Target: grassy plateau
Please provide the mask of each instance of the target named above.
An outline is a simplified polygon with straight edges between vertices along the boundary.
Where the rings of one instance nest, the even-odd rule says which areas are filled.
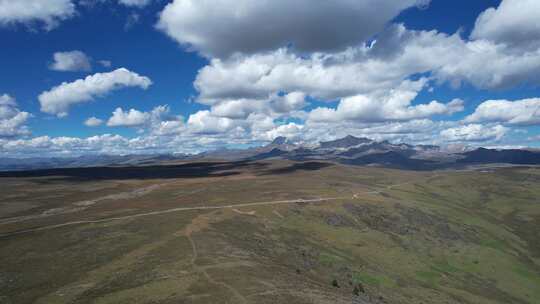
[[[157,167],[64,169],[2,174],[0,180],[0,304],[39,303],[288,303],[459,303],[482,304],[509,303],[540,303],[540,167],[488,167],[472,170],[410,171],[319,162],[299,163],[275,160],[271,161],[224,163],[195,163]]]

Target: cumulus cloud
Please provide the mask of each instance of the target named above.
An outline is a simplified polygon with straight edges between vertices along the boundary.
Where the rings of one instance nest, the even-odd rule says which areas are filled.
[[[60,52],[56,52],[53,56],[54,62],[49,65],[49,69],[57,71],[91,71],[92,67],[90,62],[91,60],[86,54],[81,51],[75,50],[76,51]]]
[[[540,16],[540,2],[536,0],[503,0],[500,4],[498,8],[490,8],[483,12],[477,19],[471,35],[472,39],[484,39],[499,43],[503,43],[513,47],[523,47],[533,49],[537,49],[540,45],[540,26],[538,19]]]
[[[294,12],[296,3],[277,1],[263,3],[267,19],[282,15],[284,22],[264,28],[245,25],[255,20],[261,25],[257,6],[236,1],[224,9],[220,6],[227,1],[212,2],[214,10],[203,10],[210,2],[174,0],[161,14],[158,27],[181,43],[209,58],[211,62],[199,71],[194,84],[199,94],[194,100],[211,108],[189,116],[184,132],[211,134],[241,134],[248,140],[259,140],[285,129],[300,130],[305,141],[316,141],[330,135],[329,129],[345,133],[331,135],[337,137],[351,133],[380,139],[403,140],[425,143],[439,143],[443,140],[483,141],[498,140],[505,129],[472,121],[464,126],[455,121],[431,122],[430,117],[443,115],[450,116],[465,109],[465,103],[459,98],[449,102],[418,100],[418,95],[422,90],[446,83],[457,89],[464,83],[480,89],[505,89],[525,84],[540,85],[540,50],[536,48],[516,46],[502,40],[474,34],[467,38],[462,37],[460,32],[449,34],[436,31],[410,30],[401,24],[384,25],[393,17],[382,18],[382,27],[368,17],[362,21],[373,22],[373,28],[364,28],[352,36],[348,30],[341,31],[336,39],[344,38],[343,44],[332,42],[334,46],[326,46],[325,31],[311,33],[301,27],[311,22],[309,13],[321,8],[318,4],[302,17],[289,21],[288,12]],[[331,103],[338,102],[336,107],[325,106],[305,111],[308,99]],[[289,22],[293,31],[279,30],[277,35],[262,35],[259,31],[271,32]],[[290,124],[275,123],[293,117],[300,122]],[[484,138],[474,133],[479,127],[489,135]],[[362,5],[360,0],[346,5]],[[344,9],[341,1],[335,9]],[[218,20],[221,28],[213,30]],[[329,10],[328,17],[337,11]],[[403,4],[407,7],[419,2]],[[346,27],[347,20],[339,24]],[[447,137],[440,136],[444,130]],[[235,33],[233,38],[226,33]],[[482,15],[476,25],[481,23]]]
[[[178,135],[179,134],[186,129],[185,128],[184,122],[182,117],[178,117],[178,118],[174,120],[170,120],[160,121],[152,125],[151,132],[153,135],[160,136]]]
[[[99,126],[103,124],[103,120],[95,117],[90,117],[84,122],[84,126],[85,125],[89,127],[95,127]]]
[[[390,0],[343,0],[314,2],[309,0],[290,1],[286,0],[266,0],[254,2],[249,0],[174,0],[161,12],[158,27],[178,42],[209,57],[226,57],[235,53],[251,54],[271,50],[290,45],[300,52],[329,51],[342,50],[366,40],[381,31],[387,23],[405,9],[414,6],[417,0],[402,0],[397,2]]]
[[[206,110],[202,110],[204,111],[199,111],[189,116],[187,123],[188,127],[194,132],[204,134],[223,133],[229,131],[236,126],[234,120],[226,117],[221,117],[213,116],[210,111]]]
[[[195,86],[200,93],[198,101],[204,104],[212,103],[220,99],[239,99],[243,98],[260,99],[279,92],[302,92],[312,97],[323,100],[331,100],[379,91],[387,91],[399,86],[401,82],[414,75],[429,73],[433,79],[439,82],[447,82],[456,87],[465,82],[483,89],[494,89],[507,88],[525,83],[536,85],[540,84],[540,50],[519,52],[504,45],[484,40],[466,41],[457,34],[449,35],[435,31],[409,31],[402,25],[395,25],[379,35],[377,42],[356,46],[339,53],[315,53],[308,55],[299,55],[286,48],[258,54],[238,56],[227,59],[212,59],[209,65],[200,70],[195,81]]]
[[[145,112],[134,109],[124,111],[121,107],[117,108],[107,122],[107,126],[112,127],[132,127],[141,128],[141,132],[143,127],[152,134],[156,134],[165,135],[174,133],[180,130],[173,130],[173,128],[178,128],[183,126],[183,118],[180,116],[176,116],[170,115],[170,108],[166,105],[155,106],[151,111]]]
[[[514,101],[502,100],[489,100],[482,103],[477,107],[473,113],[465,118],[465,122],[472,122],[476,123],[481,122],[496,122],[514,125],[540,125],[540,98],[532,98],[530,99],[526,99]]]
[[[4,94],[0,95],[0,106],[10,106],[14,107],[17,105],[16,102],[15,98],[14,98],[7,94]],[[4,112],[0,112],[1,113],[3,113]],[[3,114],[0,114],[1,115]],[[3,116],[0,116],[1,117]]]
[[[242,56],[227,60],[213,59],[210,64],[200,70],[195,81],[195,86],[200,93],[198,101],[204,104],[208,104],[220,99],[263,98],[281,91],[286,92],[303,92],[317,98],[330,100],[363,92],[367,92],[387,85],[380,76],[376,76],[373,70],[346,59],[342,60],[338,59],[338,55],[313,55],[309,57],[300,57],[290,52],[286,49],[280,49],[273,52],[248,56]],[[332,65],[326,63],[329,61],[335,61]]]
[[[133,109],[124,112],[122,108],[117,108],[113,113],[112,117],[108,121],[106,125],[112,127],[125,126],[127,127],[140,126],[145,124],[149,118],[149,114]]]
[[[4,95],[0,95],[0,138],[8,138],[26,135],[30,133],[29,128],[25,124],[32,114],[19,110],[15,99],[7,94],[2,94]]]
[[[211,109],[212,116],[225,117],[235,119],[244,119],[253,113],[263,113],[272,116],[278,116],[288,114],[296,110],[299,110],[307,104],[305,99],[306,95],[301,92],[294,92],[284,95],[278,95],[278,94],[261,99],[252,99],[248,98],[234,99],[216,100]]]
[[[447,129],[440,132],[441,137],[448,141],[457,142],[482,142],[494,140],[498,141],[509,132],[509,128],[505,127],[501,125],[495,125],[491,126],[479,124],[469,124],[461,126]]]
[[[321,107],[315,109],[309,113],[309,120],[317,122],[336,122],[346,120],[350,120],[367,122],[401,121],[425,118],[435,115],[440,115],[444,114],[449,115],[463,110],[463,100],[456,99],[446,104],[435,101],[425,104],[411,105],[411,102],[417,97],[418,93],[426,84],[427,79],[422,79],[418,81],[405,81],[399,87],[384,94],[360,95],[345,98],[341,101],[336,109]]]
[[[265,104],[265,100],[249,99],[236,99],[232,100],[227,100],[221,101],[215,105],[211,109],[211,115],[218,117],[224,117],[234,119],[245,119],[250,114],[255,112],[264,111]]]
[[[282,96],[277,97],[271,101],[271,107],[275,112],[280,113],[288,113],[292,111],[302,109],[306,104],[306,94],[302,92],[292,92]]]
[[[53,88],[40,94],[38,98],[41,105],[41,111],[61,117],[67,115],[70,107],[76,104],[91,101],[112,91],[127,87],[139,87],[146,90],[152,83],[149,78],[130,71],[124,68],[121,68],[108,73],[98,73],[69,83],[65,82],[60,85]]]
[[[491,42],[483,40],[478,40],[465,43],[463,52],[455,51],[452,56],[463,56],[460,58],[454,58],[455,61],[449,60],[434,72],[437,78],[442,81],[447,81],[455,87],[460,87],[461,83],[469,83],[480,89],[507,89],[525,84],[536,86],[540,84],[540,77],[538,73],[540,70],[540,49],[531,51],[515,50],[503,44],[495,44]]]
[[[304,139],[303,134],[304,126],[299,124],[293,123],[291,123],[280,125],[264,133],[264,138],[269,141],[281,136],[289,139],[294,141],[295,140],[300,141]]]
[[[387,24],[401,11],[416,4],[423,6],[430,1],[340,0],[329,3],[306,0],[292,1],[279,0],[254,2],[246,0],[171,0],[161,13],[157,27],[182,45],[207,57],[210,62],[198,72],[194,85],[199,94],[194,99],[206,108],[184,117],[170,115],[168,107],[161,106],[147,112],[134,109],[116,109],[110,118],[100,123],[137,128],[136,138],[109,135],[86,138],[69,137],[22,139],[0,139],[0,154],[21,153],[87,153],[190,152],[264,142],[282,135],[308,144],[350,135],[400,142],[439,144],[504,144],[509,142],[510,126],[538,124],[538,114],[531,100],[485,102],[462,122],[450,115],[464,110],[463,100],[441,101],[428,99],[419,93],[445,83],[457,88],[464,84],[487,90],[510,88],[524,84],[540,85],[540,53],[535,18],[536,4],[529,0],[503,0],[498,8],[489,9],[480,16],[471,35],[463,38],[462,33],[448,34],[437,31],[411,30],[400,24]],[[43,112],[65,116],[72,105],[92,100],[119,88],[133,86],[145,89],[152,84],[149,79],[124,69],[98,74],[69,83],[65,83],[41,94],[39,99]],[[150,0],[117,0],[121,3],[137,7],[146,5]],[[308,106],[310,101],[319,105],[315,110]],[[106,68],[110,63],[98,62]]]
[[[76,12],[74,3],[70,0],[0,0],[0,26],[4,26],[18,23],[27,24],[39,23],[43,24],[46,30],[50,30],[56,27],[60,21],[73,17]]]

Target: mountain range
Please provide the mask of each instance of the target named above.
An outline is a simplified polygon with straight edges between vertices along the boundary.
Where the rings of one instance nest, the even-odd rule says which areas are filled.
[[[260,147],[244,149],[224,149],[205,152],[193,155],[92,155],[68,158],[0,158],[0,171],[44,169],[68,167],[119,166],[134,166],[164,164],[182,162],[215,160],[228,161],[278,159],[285,159],[297,161],[331,161],[345,164],[379,166],[404,169],[423,170],[453,168],[461,168],[472,165],[499,164],[540,165],[540,151],[529,149],[494,149],[478,148],[473,150],[457,151],[450,151],[434,145],[414,145],[403,143],[394,144],[387,141],[377,141],[361,137],[355,137],[350,135],[337,140],[321,142],[317,145],[307,146],[296,144],[284,137],[277,137],[270,144]]]

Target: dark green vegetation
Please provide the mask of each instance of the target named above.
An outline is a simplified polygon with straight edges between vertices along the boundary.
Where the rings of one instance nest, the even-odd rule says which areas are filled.
[[[540,168],[514,167],[469,171],[417,172],[365,167],[355,167],[325,163],[294,163],[286,161],[188,165],[201,170],[199,174],[187,174],[186,168],[164,170],[167,174],[147,174],[132,178],[143,171],[116,172],[115,179],[108,177],[106,171],[94,174],[76,171],[26,176],[0,178],[0,303],[348,303],[540,303]],[[175,172],[186,173],[175,179]]]

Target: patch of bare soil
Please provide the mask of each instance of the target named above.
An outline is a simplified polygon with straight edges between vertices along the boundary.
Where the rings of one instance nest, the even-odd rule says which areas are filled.
[[[256,211],[252,210],[254,211],[242,211],[238,209],[232,209],[232,211],[238,214],[244,215],[248,215],[253,216],[256,214]]]
[[[158,189],[167,184],[168,183],[157,184],[137,189],[131,191],[108,195],[91,200],[80,201],[72,204],[75,207],[65,207],[49,209],[37,214],[16,217],[0,219],[0,224],[5,224],[14,223],[36,219],[49,217],[57,215],[79,212],[87,209],[91,206],[104,201],[113,201],[133,199],[146,195]]]

